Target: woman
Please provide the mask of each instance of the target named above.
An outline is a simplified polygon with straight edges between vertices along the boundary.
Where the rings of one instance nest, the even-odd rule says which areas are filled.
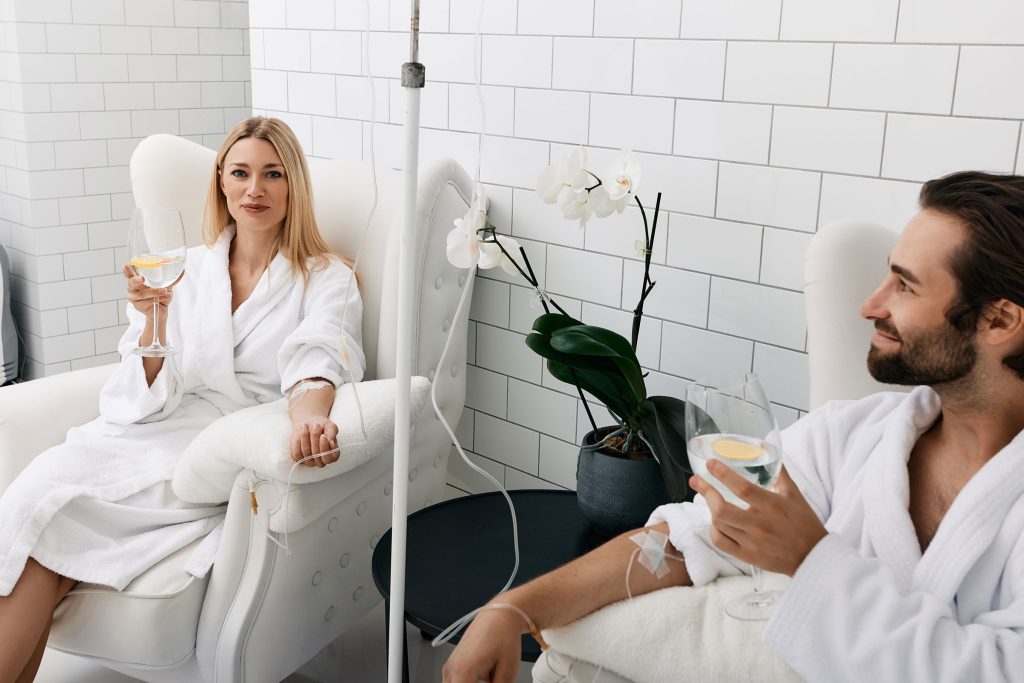
[[[361,304],[355,277],[345,262],[330,253],[315,224],[308,173],[300,144],[281,120],[253,117],[238,124],[220,147],[211,179],[204,219],[206,246],[189,249],[184,277],[167,289],[150,289],[127,265],[129,328],[118,345],[123,360],[101,392],[99,419],[69,431],[66,442],[39,455],[0,497],[0,681],[32,681],[44,650],[54,608],[79,580],[120,589],[161,559],[205,536],[186,566],[189,572],[203,577],[212,564],[225,507],[188,504],[174,497],[170,483],[178,456],[196,434],[223,414],[290,395],[291,456],[306,465],[322,467],[338,459],[337,452],[305,459],[336,447],[337,426],[327,418],[339,384],[361,380],[365,364],[360,346]],[[131,349],[150,344],[156,329],[180,354],[165,358],[139,358]]]

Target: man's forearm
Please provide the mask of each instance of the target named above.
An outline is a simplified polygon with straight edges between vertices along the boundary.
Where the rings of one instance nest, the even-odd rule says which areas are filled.
[[[627,598],[626,573],[637,545],[628,538],[637,531],[631,531],[617,537],[591,552],[558,569],[495,598],[495,602],[512,603],[527,613],[539,628],[552,628],[574,621],[604,606]],[[683,562],[667,558],[668,573],[659,579],[633,559],[629,590],[634,597],[665,587],[692,585]],[[649,528],[668,535],[666,523]],[[670,544],[665,549],[674,555],[678,556]]]

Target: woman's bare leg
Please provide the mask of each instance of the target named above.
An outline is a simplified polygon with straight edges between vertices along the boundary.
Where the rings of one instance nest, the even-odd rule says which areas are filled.
[[[0,597],[0,682],[14,681],[18,683],[32,680],[39,665],[52,619],[55,606],[76,583],[60,576],[30,558],[12,593],[6,597]]]

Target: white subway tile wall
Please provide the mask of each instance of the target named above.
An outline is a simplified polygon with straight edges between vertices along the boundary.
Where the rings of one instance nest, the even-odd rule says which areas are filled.
[[[133,205],[128,170],[129,156],[143,137],[157,132],[187,135],[203,144],[215,147],[234,123],[250,113],[248,35],[249,4],[244,0],[65,0],[10,3],[0,19],[0,110],[0,185],[0,238],[12,255],[16,320],[26,334],[26,378],[116,361],[116,344],[124,330],[125,287],[119,264],[126,258],[127,221]],[[334,76],[325,76],[329,85],[308,84],[306,100],[294,109],[334,115]],[[256,2],[260,12],[284,3]],[[281,31],[285,40],[300,40],[293,31]],[[273,104],[287,111],[288,99]],[[325,92],[326,105],[314,95]],[[294,80],[311,74],[290,74]]]
[[[580,228],[533,192],[541,169],[582,143],[599,174],[619,149],[632,148],[644,168],[638,192],[649,219],[662,192],[652,274],[657,285],[647,300],[639,350],[651,394],[681,395],[690,379],[718,381],[751,369],[763,374],[781,421],[788,424],[808,409],[802,262],[811,235],[833,220],[862,219],[900,229],[913,214],[922,181],[963,167],[1005,172],[1024,170],[1024,100],[1016,85],[1024,75],[1024,10],[1017,0],[644,0],[626,4],[605,0],[506,0],[488,2],[481,21],[481,90],[487,109],[480,179],[488,185],[492,221],[525,245],[542,286],[572,315],[628,334],[643,268],[633,243],[643,235],[638,207]],[[337,0],[182,1],[72,0],[26,6],[5,54],[25,55],[15,88],[0,82],[3,179],[1,238],[16,251],[18,309],[38,355],[52,335],[53,357],[31,356],[36,373],[66,370],[107,356],[117,291],[101,264],[116,257],[129,203],[120,171],[138,137],[160,126],[202,138],[217,135],[202,108],[234,113],[248,106],[286,118],[314,156],[368,158],[370,93],[363,76],[371,66],[376,77],[377,163],[400,167],[404,97],[397,78],[408,53],[406,2],[372,2],[369,64],[363,63],[364,4]],[[473,459],[507,485],[573,487],[578,439],[590,425],[575,390],[554,380],[524,342],[537,311],[535,294],[521,278],[489,270],[480,274],[471,315],[467,407],[458,431]],[[423,9],[421,47],[429,84],[423,94],[421,157],[448,153],[474,171],[480,122],[474,68],[478,2],[450,0]],[[462,464],[451,465],[451,483],[466,491],[489,486]],[[79,334],[92,334],[92,357],[76,357],[66,349]],[[610,420],[601,406],[593,406],[598,421]]]

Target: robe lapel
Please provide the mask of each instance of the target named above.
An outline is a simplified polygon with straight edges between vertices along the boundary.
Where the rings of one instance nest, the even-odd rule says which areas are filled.
[[[294,280],[289,262],[283,253],[278,252],[262,275],[250,296],[235,311],[232,321],[233,337],[235,346],[242,342],[291,290]]]
[[[920,434],[933,423],[939,412],[938,397],[929,389],[923,387],[914,390],[910,397],[901,403],[867,464],[864,496],[866,532],[879,559],[891,569],[901,588],[905,590],[910,587],[915,569],[921,558],[920,545],[909,512],[909,474],[907,466],[910,453]]]

